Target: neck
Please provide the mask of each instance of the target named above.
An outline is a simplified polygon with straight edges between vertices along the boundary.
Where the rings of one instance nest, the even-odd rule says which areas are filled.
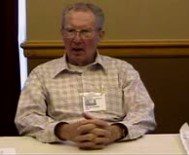
[[[76,59],[71,59],[67,57],[66,60],[67,58],[67,62],[73,65],[78,66],[85,66],[94,62],[96,57],[96,54],[95,56],[88,59],[78,59],[80,58]]]
[[[77,61],[67,59],[69,60],[67,60],[68,62],[69,63],[76,66],[85,66],[89,64],[94,62],[94,60],[81,61],[77,60]]]

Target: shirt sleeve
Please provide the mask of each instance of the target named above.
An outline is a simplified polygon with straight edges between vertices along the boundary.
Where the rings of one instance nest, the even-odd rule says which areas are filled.
[[[147,91],[142,81],[141,80],[139,75],[137,71],[129,64],[127,64],[127,68],[123,67],[121,73],[122,73],[121,80],[123,82],[122,87],[123,85],[124,101],[124,110],[126,111],[126,115],[123,120],[123,121],[119,122],[126,126],[128,132],[127,136],[122,140],[132,139],[135,139],[140,137],[144,135],[144,134],[154,130],[156,125],[154,114],[154,104]]]
[[[47,108],[48,108],[46,104],[47,91],[45,89],[42,78],[38,74],[35,70],[31,72],[31,73],[26,81],[25,85],[21,93],[17,109],[17,111],[15,119],[15,123],[20,134],[23,135],[31,136],[37,138],[39,141],[44,142],[60,142],[60,140],[55,136],[54,131],[55,126],[60,122],[58,121],[57,121],[48,116],[47,112]]]

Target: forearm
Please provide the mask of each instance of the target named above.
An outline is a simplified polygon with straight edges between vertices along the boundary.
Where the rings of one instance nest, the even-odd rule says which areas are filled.
[[[60,122],[54,120],[50,115],[47,115],[48,111],[47,103],[48,101],[48,94],[45,87],[44,86],[43,80],[36,70],[35,70],[33,71],[32,71],[28,78],[22,91],[20,96],[15,119],[15,123],[17,127],[20,134],[24,135],[28,135],[34,137],[43,142],[53,142],[58,141],[58,139],[54,134],[54,129],[55,125]]]
[[[23,116],[25,115],[21,116],[17,115],[15,119],[15,122],[19,132],[21,135],[25,135],[34,137],[40,141],[43,142],[59,142],[60,140],[55,136],[54,131],[55,126],[60,122],[58,122],[54,121],[54,120],[47,116],[42,116],[34,114],[30,114],[32,115]]]
[[[124,107],[125,115],[126,115],[122,122],[119,122],[126,126],[128,130],[128,134],[125,139],[134,139],[144,135],[144,134],[153,130],[155,130],[154,129],[156,125],[154,115],[154,104],[147,91],[143,83],[140,78],[139,74],[131,69],[131,71],[127,73],[130,74],[130,79],[126,79],[127,83],[124,87],[123,92],[124,90]]]
[[[150,132],[154,130],[156,126],[156,124],[153,113],[149,112],[149,114],[141,114],[140,112],[136,113],[133,112],[132,114],[128,114],[123,120],[124,121],[120,121],[119,123],[126,127],[127,131],[126,131],[127,133],[125,137],[125,138],[121,139],[124,140],[135,139],[140,137],[144,135],[146,133]]]

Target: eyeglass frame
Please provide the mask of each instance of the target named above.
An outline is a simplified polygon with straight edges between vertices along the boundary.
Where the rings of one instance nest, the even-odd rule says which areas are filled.
[[[94,32],[98,32],[102,30],[101,28],[91,29],[85,29],[77,30],[73,28],[64,28],[62,29],[63,31],[63,36],[66,38],[71,39],[75,38],[76,35],[79,34],[80,38],[85,39],[91,39],[93,38],[95,34]],[[90,36],[87,37],[87,33],[90,33]],[[70,36],[66,36],[68,35],[72,35]],[[67,32],[67,35],[66,34]]]

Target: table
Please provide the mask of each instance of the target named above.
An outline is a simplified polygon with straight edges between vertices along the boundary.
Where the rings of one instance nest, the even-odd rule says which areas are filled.
[[[52,154],[76,154],[81,155],[85,154],[90,155],[90,154],[94,155],[96,154],[101,155],[122,154],[164,154],[162,155],[169,154],[186,154],[186,153],[182,144],[180,138],[179,134],[150,134],[142,137],[136,140],[116,143],[110,145],[101,150],[81,150],[76,147],[73,143],[65,144],[54,144],[42,143],[33,138],[29,137],[0,137],[0,148],[15,148],[17,154],[31,154],[35,153]]]

